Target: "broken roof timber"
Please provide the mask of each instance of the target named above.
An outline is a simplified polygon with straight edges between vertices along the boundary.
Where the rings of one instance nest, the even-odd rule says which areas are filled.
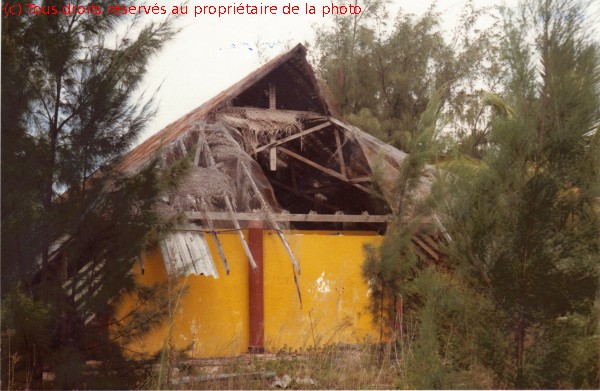
[[[383,196],[368,188],[356,183],[352,183],[348,178],[341,174],[317,163],[300,155],[280,146],[276,146],[277,150],[282,152],[289,156],[323,172],[344,182],[348,183],[357,188],[380,199],[384,199]]]
[[[269,148],[278,146],[282,144],[286,143],[292,140],[305,136],[309,134],[325,128],[331,125],[331,122],[327,121],[325,123],[321,124],[286,137],[259,147],[254,152],[257,153]]]
[[[319,83],[312,69],[306,60],[306,49],[303,45],[299,44],[291,50],[276,57],[200,106],[184,116],[170,124],[162,130],[152,136],[128,153],[121,162],[120,169],[124,172],[132,173],[137,172],[159,154],[160,150],[187,133],[194,123],[201,121],[218,110],[231,104],[233,100],[254,84],[285,64],[289,64],[288,71],[299,67],[304,75],[304,81],[309,84],[311,89],[319,90]],[[322,95],[311,95],[314,99],[320,113],[312,111],[310,115],[336,115],[336,110]]]

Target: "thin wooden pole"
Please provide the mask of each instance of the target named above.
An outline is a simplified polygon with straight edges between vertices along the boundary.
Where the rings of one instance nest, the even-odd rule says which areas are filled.
[[[336,128],[334,132],[335,136],[338,158],[340,166],[340,173],[345,177],[347,177],[344,158],[343,155],[341,142],[339,132],[340,131]]]
[[[202,197],[201,202],[204,218],[208,226],[217,247],[219,254],[221,260],[226,271],[226,274],[229,275],[230,271],[227,260],[222,247],[214,226],[213,222],[208,213],[208,207],[204,199]]]
[[[250,264],[253,270],[256,271],[257,267],[256,263],[247,243],[244,237],[239,223],[236,217],[229,195],[224,191],[223,195],[230,218],[234,225],[235,229],[238,234],[244,250],[248,258]],[[215,161],[207,141],[207,155],[210,167],[215,166]]]
[[[245,163],[242,163],[242,167],[244,171],[250,180],[251,185],[253,189],[260,201],[262,205],[265,210],[267,217],[271,225],[276,231],[286,250],[289,256],[296,271],[300,274],[300,268],[294,256],[290,246],[288,242],[283,234],[281,229],[279,225],[272,216],[271,209],[260,192],[258,188],[254,182],[248,169]]]
[[[268,219],[272,226],[276,231],[286,250],[292,262],[293,268],[293,276],[296,289],[300,304],[300,308],[302,308],[302,298],[298,279],[298,275],[300,275],[300,268],[295,258],[287,240],[283,234],[278,224],[272,216],[271,209],[269,205],[266,202],[260,191],[252,178],[251,174],[246,165],[242,161],[242,167],[249,179],[252,187],[264,208]]]
[[[237,219],[233,210],[233,206],[232,205],[228,195],[225,195],[225,200],[228,211],[231,219],[237,232],[241,242],[244,250],[248,258],[252,268],[255,272],[257,269],[257,265],[246,241],[244,237],[239,223]]]
[[[220,258],[225,269],[227,275],[229,275],[230,271],[227,260],[222,247],[214,226],[213,222],[208,213],[208,207],[206,201],[201,197],[201,207],[203,211],[204,218],[208,226],[217,247]],[[198,131],[198,137],[194,160],[194,166],[198,166],[202,146],[205,142],[201,137],[202,133]]]

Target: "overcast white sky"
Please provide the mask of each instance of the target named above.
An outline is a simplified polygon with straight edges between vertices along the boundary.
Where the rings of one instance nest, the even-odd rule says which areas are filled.
[[[189,0],[190,13],[179,20],[185,29],[152,61],[146,81],[149,90],[155,90],[162,82],[162,86],[157,95],[159,110],[157,116],[149,126],[142,138],[146,138],[187,113],[243,77],[261,64],[256,47],[258,41],[271,47],[266,52],[269,59],[285,50],[286,45],[313,41],[314,25],[326,23],[329,17],[301,15],[281,15],[271,16],[249,15],[232,15],[219,18],[215,16],[200,16],[195,18],[193,14],[193,5],[208,4],[231,4],[240,3],[285,5],[289,0]],[[437,0],[437,7],[444,15],[446,28],[450,28],[455,24],[457,16],[465,5],[464,0]],[[432,0],[393,0],[388,7],[394,16],[401,9],[405,12],[420,14],[431,5]],[[518,0],[473,0],[477,7],[502,4],[515,5]],[[306,2],[317,5],[329,4],[330,0],[290,0],[294,3],[302,6]],[[164,4],[176,4],[165,0]]]

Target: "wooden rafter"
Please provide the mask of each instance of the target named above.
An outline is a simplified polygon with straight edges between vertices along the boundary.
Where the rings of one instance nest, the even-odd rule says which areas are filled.
[[[439,250],[438,243],[429,235],[422,235],[420,236],[434,251],[439,252]]]
[[[359,130],[357,128],[353,126],[343,122],[333,117],[328,117],[329,121],[342,128],[347,130],[351,132],[355,132]]]
[[[432,257],[427,254],[420,246],[416,245],[413,244],[417,255],[420,259],[428,265],[432,266],[436,266],[436,261],[433,260]]]
[[[203,197],[201,203],[203,211],[204,218],[209,228],[210,232],[217,247],[219,255],[221,259],[223,265],[226,271],[226,274],[229,275],[230,271],[226,257],[223,249],[217,234],[212,220],[210,216],[208,211],[208,207]]]
[[[439,255],[428,245],[416,236],[413,236],[412,240],[421,248],[427,252],[431,257],[437,261],[439,261]]]
[[[291,151],[278,145],[277,149],[282,152],[293,158],[300,161],[329,175],[334,177],[355,187],[361,190],[382,199],[384,198],[381,195],[374,192],[366,187],[359,184],[353,183],[347,178],[339,173],[335,171],[325,167]]]
[[[222,195],[224,199],[228,213],[231,218],[228,219],[232,221],[240,239],[243,248],[248,258],[250,265],[255,272],[257,269],[257,265],[252,254],[248,245],[241,231],[241,228],[237,219],[234,212],[233,206],[231,202],[230,197],[224,190]],[[215,167],[216,163],[209,147],[207,143],[207,152],[208,162],[210,167]]]
[[[269,84],[269,109],[271,110],[275,110],[276,108],[276,86],[273,84]]]
[[[337,149],[338,158],[340,167],[340,173],[345,177],[347,177],[346,169],[345,164],[342,148],[339,132],[340,131],[336,128],[334,132]]]
[[[284,246],[297,273],[300,274],[300,268],[288,242],[283,233],[276,220],[272,216],[272,212],[271,208],[265,200],[253,179],[252,180],[252,176],[245,163],[242,162],[241,165],[243,170],[247,176],[254,191],[267,215],[267,218],[271,224],[272,228],[276,230],[280,239]]]
[[[269,84],[269,110],[276,110],[276,86],[273,84]],[[269,148],[269,166],[271,171],[276,171],[277,167],[277,157],[275,148]],[[276,139],[275,134],[272,134],[270,140],[271,144]]]
[[[331,125],[331,122],[328,121],[324,123],[305,130],[301,132],[292,135],[269,143],[259,147],[254,152],[257,153],[270,148],[275,147],[293,140],[325,128]]]

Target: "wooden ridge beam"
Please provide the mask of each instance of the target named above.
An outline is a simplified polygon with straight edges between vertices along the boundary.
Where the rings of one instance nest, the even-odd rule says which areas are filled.
[[[312,111],[284,109],[278,108],[280,109],[276,109],[278,113],[294,115],[300,118],[310,120],[327,120],[329,116],[313,111]],[[248,106],[242,107],[236,107],[232,106],[222,110],[221,113],[225,114],[246,113],[250,112],[257,113],[268,113],[273,111],[273,109],[265,108],[252,107]]]

